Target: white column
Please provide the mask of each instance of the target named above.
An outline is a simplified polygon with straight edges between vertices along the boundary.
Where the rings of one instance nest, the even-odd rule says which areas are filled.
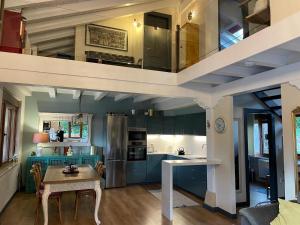
[[[172,221],[173,219],[173,166],[163,161],[162,164],[162,199],[161,201],[162,213],[168,220]]]

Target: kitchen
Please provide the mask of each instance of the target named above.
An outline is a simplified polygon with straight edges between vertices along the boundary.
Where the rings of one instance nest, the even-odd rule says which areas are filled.
[[[162,197],[162,163],[169,160],[186,162],[187,158],[206,158],[206,126],[205,111],[198,106],[192,99],[168,98],[160,96],[143,96],[135,94],[113,93],[114,92],[102,93],[98,91],[77,90],[39,86],[19,86],[24,90],[28,91],[21,104],[16,104],[16,110],[9,110],[7,115],[17,115],[4,117],[11,124],[18,123],[5,132],[13,134],[15,128],[23,127],[16,137],[16,143],[10,142],[14,139],[6,138],[10,146],[21,146],[20,151],[9,152],[15,171],[19,171],[19,175],[12,180],[20,190],[21,195],[35,196],[36,184],[31,171],[33,165],[41,164],[40,174],[43,178],[52,167],[67,167],[75,164],[79,167],[86,165],[94,166],[100,161],[105,163],[106,169],[106,174],[100,181],[104,195],[110,195],[116,191],[125,193],[131,190],[137,189],[143,192],[146,198],[152,199],[153,203],[160,205]],[[184,201],[177,202],[175,207],[192,206],[196,203],[200,208],[207,188],[206,179],[207,170],[205,166],[178,167],[174,168],[174,183],[177,188],[180,200],[188,196]],[[108,146],[109,142],[109,125],[108,118],[115,115],[124,117],[124,126],[111,136],[120,135],[119,141],[123,140],[123,147],[118,150],[124,158],[120,159],[109,156]],[[113,168],[114,163],[109,163],[109,160],[124,160],[123,166]],[[9,194],[2,199],[2,205],[6,204],[13,195]],[[7,99],[10,94],[12,89],[4,88],[4,92]],[[49,209],[49,221],[54,213]],[[34,218],[34,212],[27,213]],[[35,208],[37,204],[33,203],[31,208]],[[79,210],[79,215],[84,211]],[[47,178],[46,182],[50,182]],[[190,198],[194,198],[192,202]]]

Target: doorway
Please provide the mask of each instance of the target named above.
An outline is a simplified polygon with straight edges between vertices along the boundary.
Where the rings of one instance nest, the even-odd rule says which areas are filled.
[[[276,201],[278,197],[277,182],[276,148],[275,147],[275,122],[273,114],[269,110],[244,109],[245,145],[245,156],[246,178],[246,202],[248,206],[255,206],[260,203],[268,201]]]

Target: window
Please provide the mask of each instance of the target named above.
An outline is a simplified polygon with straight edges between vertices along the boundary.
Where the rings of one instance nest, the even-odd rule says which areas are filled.
[[[300,116],[296,116],[295,118],[295,122],[296,136],[296,146],[297,154],[300,155]]]
[[[253,132],[254,155],[268,155],[269,153],[269,123],[262,119],[256,119],[254,123]]]
[[[4,100],[3,103],[2,108],[3,106],[2,117],[3,118],[2,131],[3,137],[1,141],[1,156],[0,154],[1,159],[0,164],[6,163],[12,159],[15,153],[16,134],[17,126],[16,128],[17,122],[17,117],[18,107],[15,106]]]

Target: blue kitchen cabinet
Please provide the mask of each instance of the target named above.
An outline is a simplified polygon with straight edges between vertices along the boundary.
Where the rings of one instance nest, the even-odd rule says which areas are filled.
[[[175,117],[173,116],[167,116],[163,118],[163,134],[165,134],[170,135],[175,134]]]
[[[162,134],[163,132],[163,127],[162,118],[164,117],[158,116],[154,116],[152,117],[148,117],[147,120],[147,133],[150,134]]]
[[[147,157],[147,183],[160,183],[161,181],[162,162],[162,160],[163,160],[167,159],[167,155],[163,154],[148,154]]]
[[[205,166],[183,166],[177,168],[177,186],[182,189],[191,193],[199,197],[204,198],[205,196],[206,191],[207,187],[207,167]]]
[[[128,161],[127,164],[127,169],[126,173],[127,175],[127,184],[135,184],[144,183],[146,182],[147,168],[147,162],[146,160],[144,161]]]

